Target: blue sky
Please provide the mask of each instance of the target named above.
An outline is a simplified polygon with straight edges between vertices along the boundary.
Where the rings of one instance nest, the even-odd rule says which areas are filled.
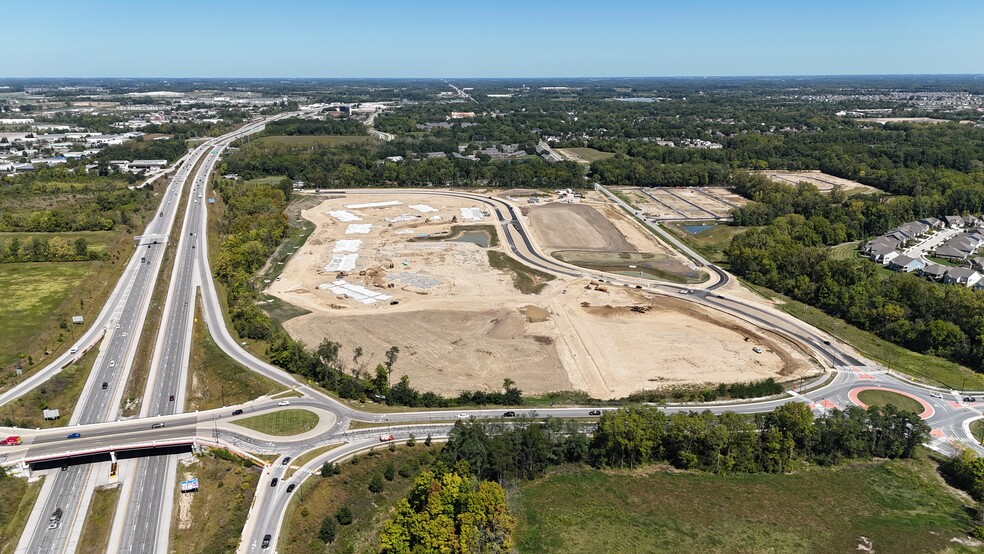
[[[35,0],[0,2],[4,45],[15,45],[0,57],[0,77],[499,77],[774,75],[937,73],[984,73],[984,2],[977,0],[826,0],[822,1],[694,0],[551,0],[447,1],[179,0]]]

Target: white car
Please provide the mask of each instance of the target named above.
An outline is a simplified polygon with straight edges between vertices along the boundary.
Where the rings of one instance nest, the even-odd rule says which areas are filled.
[[[459,413],[457,416],[458,419],[466,419],[470,416],[466,413]]]
[[[283,400],[278,403],[279,406],[287,406],[290,404],[288,400]]]
[[[933,398],[937,398],[942,399],[943,397],[944,396],[940,393],[932,393],[929,395]]]

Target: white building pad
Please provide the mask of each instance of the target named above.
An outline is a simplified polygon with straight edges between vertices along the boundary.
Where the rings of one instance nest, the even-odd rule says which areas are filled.
[[[329,211],[326,213],[341,222],[361,221],[362,218],[350,212],[343,210],[337,211]]]
[[[462,220],[467,221],[480,221],[482,218],[482,212],[480,208],[460,208]]]
[[[345,234],[368,234],[371,230],[373,224],[350,224],[346,229]]]
[[[402,205],[402,202],[393,200],[394,201],[386,201],[367,203],[346,205],[346,208],[353,209],[373,208],[382,207],[386,207],[393,206]]]
[[[342,271],[350,271],[354,269],[356,261],[359,256],[356,252],[355,254],[337,254],[333,255],[332,260],[325,267],[325,271],[333,272]]]
[[[391,296],[381,293],[372,291],[360,285],[347,283],[345,280],[337,280],[331,283],[320,284],[317,288],[326,289],[337,295],[342,295],[357,301],[363,304],[372,304],[379,301],[391,300]]]
[[[438,210],[428,205],[422,204],[415,205],[409,205],[410,208],[422,213],[437,212]]]
[[[342,253],[346,252],[351,253],[357,253],[362,243],[362,240],[338,240],[333,249],[333,253]]]

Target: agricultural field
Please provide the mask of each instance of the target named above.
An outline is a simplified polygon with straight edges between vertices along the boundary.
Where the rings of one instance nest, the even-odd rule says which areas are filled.
[[[924,457],[912,460],[864,462],[829,468],[807,468],[790,474],[716,475],[708,473],[688,473],[657,467],[631,471],[605,471],[586,468],[562,468],[541,479],[520,484],[512,500],[518,521],[516,540],[519,551],[553,553],[634,552],[770,552],[774,553],[913,552],[978,552],[966,534],[973,525],[965,497],[946,486],[935,470],[935,462]]]
[[[529,394],[579,390],[598,398],[620,398],[638,391],[698,383],[743,382],[767,378],[794,379],[814,370],[804,354],[792,345],[740,321],[723,318],[693,304],[624,287],[610,290],[589,278],[556,277],[511,258],[486,233],[493,216],[466,198],[349,191],[344,197],[327,198],[301,213],[316,227],[306,242],[293,254],[263,292],[283,302],[311,312],[284,321],[286,331],[313,349],[326,338],[343,345],[340,359],[353,361],[360,371],[372,371],[392,345],[400,348],[392,380],[406,373],[416,388],[452,396],[464,390],[499,390],[507,377]],[[582,203],[549,202],[522,206],[533,239],[539,250],[584,266],[685,282],[700,281],[702,274],[643,228],[593,194]],[[766,351],[754,354],[753,345],[760,344]],[[358,346],[364,354],[355,360]]]

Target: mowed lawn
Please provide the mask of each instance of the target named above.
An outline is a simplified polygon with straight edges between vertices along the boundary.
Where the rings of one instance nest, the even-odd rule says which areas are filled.
[[[674,552],[727,553],[761,552],[780,553],[854,553],[867,539],[875,552],[972,552],[950,539],[964,539],[973,524],[960,499],[942,483],[931,460],[923,460],[866,462],[831,468],[813,468],[786,475],[721,475],[663,471],[607,472],[582,468],[566,468],[536,481],[521,484],[511,501],[519,523],[515,541],[520,552],[565,553],[641,553]]]
[[[372,137],[368,135],[275,135],[273,136],[267,136],[257,139],[257,142],[272,142],[289,145],[320,145],[335,146],[349,144],[356,144],[371,141]]]
[[[22,263],[0,264],[0,342],[0,367],[6,367],[15,361],[19,353],[24,352],[38,330],[37,323],[49,321],[62,314],[69,322],[73,313],[70,308],[78,308],[78,301],[71,302],[69,296],[93,270],[93,263]],[[66,332],[66,337],[71,338],[70,332]]]

